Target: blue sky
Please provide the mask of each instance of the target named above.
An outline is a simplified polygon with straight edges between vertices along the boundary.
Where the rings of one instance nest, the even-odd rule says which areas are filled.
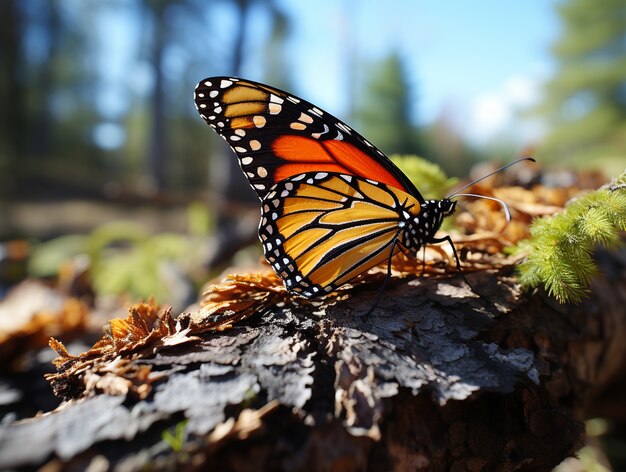
[[[354,0],[319,0],[314,2],[282,0],[280,4],[295,22],[288,49],[294,68],[292,77],[299,88],[296,92],[332,112],[341,115],[346,107],[344,78],[351,72],[346,59],[350,53],[355,53],[359,63],[371,63],[382,58],[393,50],[399,51],[406,61],[417,96],[413,106],[416,119],[422,124],[431,122],[445,110],[463,131],[478,141],[486,141],[508,131],[507,127],[519,125],[521,141],[538,133],[537,125],[515,122],[514,110],[537,101],[541,83],[547,79],[554,67],[548,49],[558,35],[559,23],[555,12],[556,0],[529,0],[522,2],[490,0],[473,1],[397,0],[392,1]]]
[[[291,69],[292,93],[299,95],[340,117],[345,117],[347,110],[346,90],[352,73],[362,82],[369,67],[393,51],[399,52],[406,62],[415,99],[411,105],[415,121],[420,124],[428,124],[443,114],[469,139],[478,144],[486,144],[500,138],[512,139],[522,147],[541,135],[542,125],[521,120],[514,112],[539,100],[542,85],[554,69],[548,49],[559,34],[559,23],[555,10],[558,0],[527,0],[523,2],[496,0],[457,0],[448,2],[431,0],[275,0],[292,21],[291,32],[285,49]],[[105,52],[100,59],[101,73],[113,83],[127,84],[137,92],[151,85],[149,70],[140,64],[133,64],[133,74],[128,75],[129,61],[141,43],[136,16],[130,15],[133,3],[123,0],[102,19],[98,33]],[[206,40],[214,47],[205,55],[217,60],[231,47],[234,9],[228,2],[211,4],[210,24],[206,29]],[[257,7],[251,14],[252,25],[243,76],[257,80],[263,80],[261,68],[262,48],[269,31],[266,15]],[[116,85],[101,94],[101,106],[120,115],[128,105],[128,100]],[[172,53],[168,60],[175,72],[180,58]],[[207,74],[229,74],[228,70],[207,70]],[[70,6],[79,0],[65,0]],[[349,57],[357,58],[351,65]]]

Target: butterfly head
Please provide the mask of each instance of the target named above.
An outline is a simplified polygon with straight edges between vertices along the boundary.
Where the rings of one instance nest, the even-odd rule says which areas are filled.
[[[440,209],[441,207],[441,212],[444,218],[453,214],[456,208],[456,206],[457,202],[448,199],[444,199],[439,201],[438,202]]]
[[[442,223],[444,218],[453,214],[456,208],[456,202],[447,198],[440,200],[432,200],[426,201],[423,205],[422,217],[429,223],[430,233],[432,236],[438,230]]]

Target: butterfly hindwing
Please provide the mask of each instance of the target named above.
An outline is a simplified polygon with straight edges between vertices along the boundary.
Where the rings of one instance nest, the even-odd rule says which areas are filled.
[[[287,289],[309,298],[332,291],[368,269],[384,262],[402,248],[393,242],[402,242],[400,235],[407,218],[415,217],[420,211],[420,203],[410,195],[398,189],[376,182],[349,175],[323,172],[315,172],[294,176],[281,181],[267,193],[262,203],[262,215],[259,232],[266,258],[284,281]]]
[[[265,197],[272,186],[285,179],[308,172],[322,172],[337,173],[372,179],[410,194],[418,201],[423,202],[423,198],[408,178],[382,153],[355,131],[328,113],[306,101],[275,88],[247,80],[225,77],[214,77],[203,80],[196,88],[195,97],[196,106],[202,117],[231,147],[238,157],[242,170],[261,200]]]

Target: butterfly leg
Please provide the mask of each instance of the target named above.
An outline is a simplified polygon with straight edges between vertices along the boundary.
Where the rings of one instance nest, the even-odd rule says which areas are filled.
[[[387,273],[380,289],[376,300],[369,310],[362,317],[368,317],[377,306],[381,299],[384,291],[388,282],[391,277],[391,264],[394,253],[396,246],[400,243],[396,236],[392,242],[387,263]]]
[[[434,238],[429,241],[429,243],[437,243],[448,242],[452,249],[457,269],[466,285],[475,293],[480,296],[480,293],[477,292],[468,281],[465,275],[461,269],[460,260],[453,242],[449,235],[442,238]]]

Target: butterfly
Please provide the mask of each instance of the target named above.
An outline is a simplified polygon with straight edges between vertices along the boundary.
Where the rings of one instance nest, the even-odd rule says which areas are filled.
[[[242,170],[261,201],[261,218],[258,231],[265,257],[289,291],[310,298],[329,293],[371,268],[387,261],[389,277],[392,257],[401,251],[416,257],[419,250],[427,244],[447,242],[452,246],[457,268],[460,272],[460,263],[450,236],[435,237],[444,219],[455,211],[456,201],[446,198],[439,200],[425,200],[412,182],[389,158],[349,126],[309,102],[278,89],[257,82],[231,77],[212,77],[201,81],[195,89],[195,104],[205,122],[226,141],[237,156]]]

